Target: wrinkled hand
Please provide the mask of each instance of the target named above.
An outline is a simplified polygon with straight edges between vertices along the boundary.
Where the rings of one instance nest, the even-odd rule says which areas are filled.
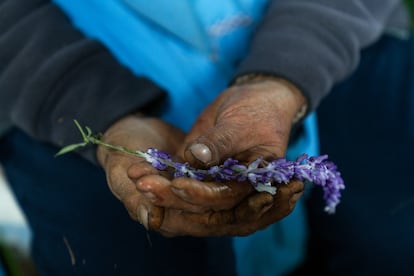
[[[268,159],[285,156],[291,128],[297,114],[304,106],[306,102],[302,94],[291,84],[284,80],[273,79],[261,81],[231,87],[222,93],[200,116],[187,136],[179,151],[184,159],[197,166],[208,166],[220,163],[229,156],[248,163],[261,156]],[[212,210],[226,210],[200,219],[206,226],[217,225],[212,232],[219,233],[225,235],[243,235],[251,233],[285,217],[292,211],[298,198],[302,195],[304,184],[297,181],[293,181],[287,185],[279,185],[276,198],[266,193],[253,193],[249,198],[243,199],[247,194],[232,192],[235,183],[228,183],[229,188],[216,187],[214,183],[208,184],[182,180],[171,183],[173,192],[183,200],[196,206],[203,206],[208,207]],[[187,206],[180,205],[176,202],[164,202],[164,206],[172,206],[186,210]],[[216,204],[217,198],[222,198],[225,194],[228,205]],[[185,216],[197,221],[201,218],[190,214]],[[238,183],[235,185],[244,186],[249,185]],[[235,207],[238,202],[241,206]]]
[[[271,79],[234,86],[226,90],[201,114],[190,132],[186,137],[185,141],[180,150],[188,161],[193,164],[209,165],[216,164],[229,157],[250,162],[260,156],[267,158],[284,157],[286,150],[291,128],[296,115],[306,103],[305,98],[293,85],[282,79]]]
[[[142,224],[148,229],[155,230],[167,236],[187,235],[200,236],[216,236],[236,233],[235,223],[247,222],[252,220],[252,214],[258,215],[261,210],[273,207],[272,197],[263,200],[259,197],[250,198],[241,203],[239,202],[252,192],[251,186],[238,183],[202,183],[192,179],[184,178],[171,180],[168,174],[158,171],[141,158],[99,146],[97,155],[100,163],[105,170],[108,184],[113,194],[123,203],[131,217]],[[167,152],[175,151],[185,138],[183,132],[157,119],[140,117],[131,115],[117,122],[106,131],[102,139],[109,144],[121,145],[125,148],[145,151],[149,147],[154,147]],[[191,194],[202,192],[193,198],[199,202],[191,202],[182,199],[175,194],[171,187],[179,187],[183,184],[199,188],[189,190]]]
[[[248,183],[229,182],[225,183],[205,182],[185,178],[171,179],[137,158],[99,148],[98,157],[106,171],[109,185],[114,194],[124,203],[132,218],[142,223],[148,228],[158,231],[167,236],[185,235],[202,236],[247,235],[265,227],[285,217],[292,212],[298,199],[302,195],[304,186],[302,182],[293,181],[287,185],[281,184],[275,197],[267,193],[256,193]],[[130,118],[117,123],[105,133],[105,141],[132,149],[144,150],[151,146],[170,153],[176,151],[181,158],[189,161],[194,165],[208,166],[217,163],[230,156],[246,162],[252,161],[259,156],[272,159],[279,156],[284,156],[294,116],[304,102],[302,95],[283,81],[279,82],[269,81],[234,87],[227,90],[201,115],[187,137],[182,132],[156,119]]]
[[[165,178],[148,176],[141,178],[137,185],[139,190],[146,194],[151,193],[150,199],[156,206],[166,206],[162,224],[159,231],[167,236],[185,235],[198,236],[241,236],[248,235],[266,227],[290,214],[293,210],[297,201],[303,193],[304,186],[302,182],[293,181],[288,184],[279,184],[275,197],[265,192],[260,193],[254,192],[246,196],[246,190],[250,190],[250,184],[242,183],[228,183],[200,182],[186,178],[177,178],[169,183]],[[171,189],[178,197],[171,196]]]
[[[135,176],[139,178],[147,175],[162,177],[160,172],[141,158],[101,146],[98,146],[97,155],[99,162],[104,169],[109,187],[112,192],[125,206],[131,218],[143,224],[146,228],[159,229],[164,215],[164,208],[152,204],[141,192],[136,189],[135,183],[136,179],[129,176],[129,171],[132,171]],[[102,138],[105,142],[114,145],[121,146],[128,149],[145,151],[148,147],[157,147],[158,149],[166,151],[175,150],[184,138],[184,133],[176,128],[157,119],[151,118],[146,118],[134,115],[130,115],[120,120],[111,126],[104,134]]]

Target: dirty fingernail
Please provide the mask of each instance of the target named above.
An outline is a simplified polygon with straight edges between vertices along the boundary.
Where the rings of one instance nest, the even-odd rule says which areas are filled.
[[[138,208],[137,212],[138,218],[142,225],[148,230],[148,211],[145,206],[140,205]]]
[[[195,144],[191,146],[190,147],[189,149],[195,158],[204,163],[206,163],[210,162],[212,158],[212,154],[211,151],[206,145],[202,144]]]

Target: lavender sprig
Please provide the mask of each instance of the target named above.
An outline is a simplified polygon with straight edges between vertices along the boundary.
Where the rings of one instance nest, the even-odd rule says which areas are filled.
[[[92,143],[97,144],[113,149],[144,158],[148,162],[155,168],[159,170],[172,170],[174,177],[188,177],[199,180],[230,181],[242,182],[247,181],[259,192],[265,191],[274,195],[276,192],[276,183],[282,183],[287,184],[293,179],[297,179],[301,181],[308,181],[322,187],[326,204],[325,211],[331,214],[335,213],[336,206],[340,203],[341,191],[345,188],[343,180],[335,164],[329,160],[327,155],[311,157],[304,153],[292,162],[284,158],[279,158],[269,162],[259,158],[247,165],[242,164],[237,160],[230,158],[224,161],[222,165],[213,166],[207,169],[199,169],[191,167],[188,163],[175,162],[170,154],[154,148],[148,148],[145,152],[139,151],[135,151],[118,146],[108,144],[100,140],[100,136],[92,135],[92,131],[88,127],[82,128],[75,119],[75,123],[82,135],[83,139],[82,143],[69,145],[61,149],[56,155],[60,155]]]

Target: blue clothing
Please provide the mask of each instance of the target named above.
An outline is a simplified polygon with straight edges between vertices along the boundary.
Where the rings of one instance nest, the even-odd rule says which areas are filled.
[[[125,0],[108,0],[104,2],[97,0],[84,1],[80,0],[54,0],[84,33],[99,40],[107,46],[116,57],[136,74],[146,76],[162,87],[166,89],[169,94],[169,101],[162,115],[163,119],[187,131],[199,114],[228,84],[234,73],[236,63],[245,53],[251,35],[264,10],[266,1],[243,1],[243,6],[237,1],[213,1],[209,0],[195,1],[172,1],[160,0],[154,1],[150,4],[142,1]],[[192,31],[191,26],[198,26],[198,35],[192,37],[176,35]],[[157,6],[168,12],[152,12]],[[200,45],[199,38],[207,45],[196,48],[192,45]],[[166,16],[167,22],[163,21],[161,15]],[[188,103],[183,109],[183,103]],[[180,31],[172,33],[174,29]]]

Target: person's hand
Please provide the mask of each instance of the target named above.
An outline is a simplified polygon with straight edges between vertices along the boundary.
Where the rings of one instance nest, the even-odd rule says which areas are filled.
[[[148,229],[155,230],[166,236],[179,236],[183,235],[202,236],[246,235],[264,227],[275,220],[277,220],[291,212],[303,189],[303,185],[299,182],[281,186],[276,197],[281,199],[275,203],[272,196],[266,193],[254,194],[251,186],[238,183],[227,183],[201,182],[187,178],[179,178],[172,180],[168,174],[158,171],[141,158],[99,146],[98,151],[98,159],[105,170],[109,186],[114,195],[123,203],[133,219],[141,223]],[[170,151],[177,148],[184,138],[184,133],[160,120],[133,116],[129,116],[112,125],[105,133],[103,139],[107,143],[122,146],[129,149],[145,150],[149,147],[156,147],[161,150]],[[190,196],[186,200],[182,199],[184,191],[176,191],[180,187],[192,187],[188,191]],[[277,208],[277,212],[269,211]],[[171,187],[175,187],[175,193]]]
[[[234,86],[224,91],[200,116],[187,136],[179,151],[185,160],[196,166],[207,166],[219,164],[225,159],[231,157],[248,163],[260,157],[271,160],[278,157],[284,157],[288,143],[291,129],[299,114],[306,110],[306,100],[299,90],[290,83],[281,79],[272,78]],[[237,211],[235,203],[245,204],[254,198],[259,205],[261,197],[264,201],[260,206],[272,206],[267,212],[260,210],[261,216],[251,214],[251,223],[243,226],[236,222],[223,230],[236,225],[237,233],[250,233],[285,217],[292,211],[297,200],[302,195],[303,183],[294,181],[286,185],[280,185],[272,204],[268,194],[253,194],[251,198],[243,199],[240,193],[231,193],[232,188],[228,189],[207,186],[193,181],[183,181],[181,182],[173,182],[172,187],[173,192],[184,201],[200,206],[208,206],[213,210],[217,210],[224,205],[214,205],[218,198],[222,198],[226,193],[227,209],[233,216]],[[185,207],[175,205],[176,209]],[[229,233],[235,233],[232,229]]]
[[[250,85],[234,87],[227,90],[200,116],[178,153],[194,165],[207,166],[218,163],[228,157],[234,157],[247,162],[251,161],[259,156],[263,156],[270,159],[284,155],[288,141],[291,126],[297,113],[305,102],[303,96],[293,87],[282,81],[276,81],[255,83]],[[302,182],[293,181],[287,185],[280,185],[275,199],[268,193],[255,193],[249,184],[231,182],[225,183],[203,182],[183,178],[169,181],[162,178],[146,177],[137,182],[137,188],[148,196],[155,205],[177,210],[181,210],[182,214],[178,219],[168,215],[164,217],[163,231],[200,236],[207,235],[244,235],[249,234],[287,216],[294,208],[296,202],[302,194],[304,186]],[[175,219],[175,224],[171,223]]]
[[[100,148],[98,152],[98,158],[106,171],[109,185],[114,194],[124,203],[132,218],[142,223],[148,228],[156,230],[167,236],[185,235],[202,236],[243,235],[249,234],[287,216],[293,209],[303,190],[303,182],[293,181],[287,185],[280,185],[277,193],[274,199],[270,194],[254,192],[250,184],[230,182],[226,183],[202,182],[185,178],[171,179],[138,158]],[[301,104],[301,97],[282,83],[262,82],[228,89],[203,113],[187,137],[183,147],[184,133],[159,120],[133,117],[122,120],[110,128],[104,136],[106,142],[123,146],[127,148],[143,150],[149,147],[155,147],[170,153],[174,151],[194,164],[212,165],[232,155],[246,163],[260,156],[271,158],[284,155],[293,119]],[[210,160],[205,159],[206,153]]]
[[[179,236],[183,235],[198,236],[245,236],[264,228],[277,221],[281,220],[292,212],[297,201],[302,195],[305,185],[299,181],[292,181],[287,184],[279,184],[275,197],[266,192],[259,193],[255,192],[245,193],[250,190],[250,185],[245,183],[227,183],[201,182],[187,178],[179,178],[169,181],[161,177],[147,176],[140,179],[137,183],[137,188],[145,195],[152,194],[147,198],[156,206],[164,206],[165,210],[163,218],[158,231],[167,236]],[[171,187],[177,196],[171,195]],[[179,187],[184,187],[180,191]]]
[[[105,171],[108,184],[111,191],[124,205],[132,219],[141,223],[148,229],[157,231],[167,236],[192,235],[210,235],[213,231],[200,231],[201,223],[195,223],[191,224],[191,220],[201,221],[210,214],[209,204],[200,205],[188,203],[177,196],[170,188],[172,183],[195,182],[200,183],[194,180],[185,178],[171,181],[171,177],[168,173],[157,170],[151,164],[139,157],[98,145],[97,155],[98,160]],[[107,143],[127,149],[145,151],[150,146],[166,152],[175,152],[184,139],[184,132],[156,118],[147,118],[134,115],[130,115],[113,124],[103,135],[102,140]],[[208,187],[212,187],[213,183],[207,186],[199,196],[203,201],[213,199],[215,207],[221,210],[237,204],[239,202],[232,202],[232,193],[239,193],[238,197],[243,198],[253,190],[250,186],[234,185],[230,193],[221,192],[217,198],[215,193],[209,193]],[[216,183],[215,187],[220,190],[229,189],[229,185]],[[185,219],[185,213],[195,212],[189,218]],[[257,203],[253,208],[259,208]],[[250,208],[245,206],[244,211]],[[161,202],[169,204],[156,204]],[[211,223],[217,223],[213,219]]]
[[[275,78],[271,78],[233,86],[223,92],[199,117],[179,150],[190,163],[205,166],[219,163],[225,159],[230,157],[245,161],[251,161],[260,156],[267,158],[281,157],[285,155],[290,133],[293,123],[306,105],[306,100],[299,90],[287,81]]]
[[[201,182],[187,178],[180,178],[172,180],[169,175],[154,168],[147,162],[136,156],[99,146],[97,154],[99,161],[106,173],[108,184],[113,194],[124,204],[132,219],[142,223],[146,228],[157,231],[166,236],[178,236],[182,235],[203,236],[243,235],[256,230],[263,225],[255,223],[254,218],[260,217],[266,210],[277,207],[271,196],[264,194],[248,197],[252,192],[252,186],[238,183],[227,183]],[[159,119],[141,117],[132,115],[124,118],[112,125],[104,134],[102,139],[107,143],[133,150],[145,150],[149,147],[154,147],[167,152],[177,150],[178,146],[184,139],[184,133]],[[292,204],[285,204],[289,208],[283,212],[290,212],[289,206],[293,206],[295,199],[292,195],[301,191],[300,185],[292,186],[288,189],[282,187],[279,196],[284,201],[288,200]],[[175,194],[171,188],[190,185],[191,188],[198,187],[189,191],[197,201],[190,202],[182,199]],[[240,232],[238,228],[240,224],[244,226]],[[271,213],[271,217],[276,215],[280,213]],[[177,192],[181,197],[183,193]],[[199,193],[196,197],[194,193]]]
[[[161,177],[161,172],[154,168],[142,158],[107,148],[103,146],[98,146],[97,155],[99,163],[104,168],[109,187],[112,192],[125,206],[131,218],[141,223],[148,229],[159,229],[164,215],[164,208],[155,206],[140,192],[136,189],[135,182],[139,178],[147,175],[151,175]],[[129,115],[112,125],[103,135],[102,140],[110,144],[123,147],[127,149],[144,151],[151,146],[167,152],[176,150],[184,138],[184,133],[178,129],[160,120],[153,118],[146,118],[135,115]],[[135,178],[129,177],[129,171],[131,171]]]

